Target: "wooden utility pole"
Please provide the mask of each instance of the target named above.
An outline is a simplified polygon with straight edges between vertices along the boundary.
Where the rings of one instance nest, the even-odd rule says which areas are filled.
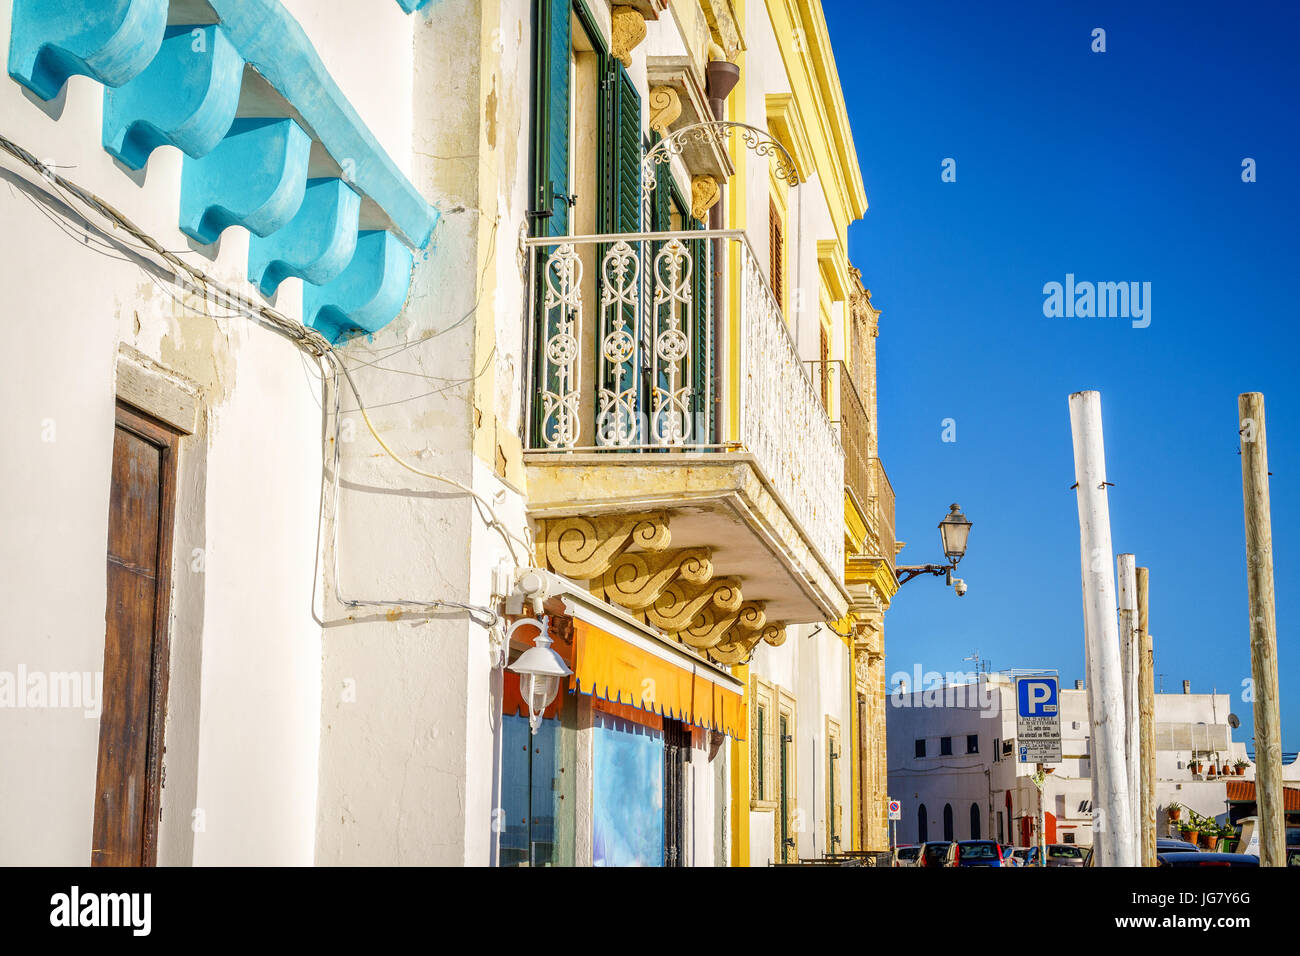
[[[1098,814],[1093,837],[1101,836],[1095,855],[1099,866],[1136,866],[1128,778],[1125,762],[1124,695],[1116,607],[1116,592],[1109,517],[1100,399],[1097,391],[1082,391],[1069,397],[1081,541],[1081,562],[1085,633],[1090,673],[1087,678],[1094,688],[1090,715],[1093,770],[1098,798],[1093,811]]]
[[[1264,398],[1261,392],[1239,394],[1239,411],[1248,578],[1250,637],[1254,694],[1254,720],[1257,809],[1261,866],[1286,866],[1277,663],[1277,647],[1272,547]]]
[[[1125,755],[1135,860],[1141,858],[1141,846],[1140,767],[1138,696],[1138,649],[1135,556],[1129,552],[1117,557],[1117,579],[1119,599],[1119,628],[1124,697]]]
[[[1139,690],[1140,773],[1141,865],[1149,867],[1156,867],[1156,797],[1155,687],[1154,674],[1153,641],[1148,629],[1149,570],[1140,566],[1135,571],[1138,611],[1137,628],[1139,648]]]

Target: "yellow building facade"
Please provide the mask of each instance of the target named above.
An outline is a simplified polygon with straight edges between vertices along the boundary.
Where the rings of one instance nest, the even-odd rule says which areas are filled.
[[[563,754],[567,721],[578,753],[616,747],[630,760],[640,734],[686,754],[683,778],[666,762],[665,804],[666,862],[759,865],[886,848],[883,619],[894,592],[893,492],[880,461],[876,425],[875,345],[880,314],[847,254],[847,228],[866,211],[866,195],[822,7],[808,0],[656,0],[608,5],[592,0],[536,0],[530,222],[520,248],[527,276],[524,405],[518,476],[535,542],[534,562],[590,611],[571,642],[574,702],[555,711],[556,753]],[[573,851],[574,862],[601,861],[613,836],[599,806],[606,778],[593,769],[592,848]],[[496,467],[510,474],[513,455],[503,454]]]

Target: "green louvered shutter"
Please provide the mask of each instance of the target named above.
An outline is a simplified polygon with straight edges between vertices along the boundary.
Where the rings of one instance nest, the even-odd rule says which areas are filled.
[[[555,236],[567,234],[569,218],[569,179],[571,0],[536,0],[536,72],[534,140],[534,208],[537,214],[534,234]]]
[[[641,108],[639,93],[623,65],[612,57],[605,57],[604,94],[603,152],[606,158],[602,202],[602,232],[639,232],[641,228],[641,191],[640,170],[642,155]]]

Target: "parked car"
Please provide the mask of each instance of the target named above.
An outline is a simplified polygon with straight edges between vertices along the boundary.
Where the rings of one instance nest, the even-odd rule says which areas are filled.
[[[1300,867],[1300,844],[1286,847],[1287,867]]]
[[[1011,865],[1019,867],[1024,865],[1031,848],[1025,847],[1013,847],[1008,849],[1010,850],[1010,859]]]
[[[1004,865],[1001,845],[994,841],[974,840],[972,841],[963,841],[958,844],[958,866],[965,867],[1000,867]]]
[[[1196,852],[1200,852],[1200,848],[1196,845],[1187,841],[1169,838],[1157,838],[1156,845],[1157,856],[1161,853]],[[1088,846],[1085,851],[1084,867],[1092,868],[1094,864],[1093,846]]]
[[[921,845],[906,845],[895,847],[893,852],[892,867],[914,867],[919,865],[919,858],[921,849]]]
[[[1083,867],[1085,859],[1084,847],[1073,844],[1047,844],[1046,849],[1046,859],[1045,866],[1050,867]],[[1024,866],[1040,866],[1039,847],[1032,847],[1026,857]]]
[[[1182,868],[1195,867],[1258,867],[1259,863],[1257,856],[1249,854],[1210,852],[1201,852],[1191,853],[1183,851],[1157,853],[1157,866]]]
[[[959,853],[957,842],[948,841],[930,841],[921,845],[918,865],[925,867],[953,867],[958,865]]]

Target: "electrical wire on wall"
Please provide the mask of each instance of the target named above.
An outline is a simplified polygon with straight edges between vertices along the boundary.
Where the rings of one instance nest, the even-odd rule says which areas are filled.
[[[417,610],[457,609],[466,612],[474,622],[490,630],[501,621],[495,609],[449,599],[350,599],[343,595],[339,564],[338,532],[339,522],[341,382],[345,380],[368,431],[386,455],[403,468],[423,478],[445,484],[469,496],[483,525],[500,535],[516,568],[532,567],[533,547],[525,525],[525,537],[512,533],[487,499],[459,480],[416,467],[394,452],[370,420],[369,410],[343,357],[321,333],[268,307],[254,303],[166,249],[106,201],[64,178],[21,146],[0,135],[0,149],[37,173],[43,186],[24,176],[23,182],[59,203],[48,209],[24,192],[24,196],[62,232],[96,253],[135,265],[185,310],[211,319],[245,317],[288,339],[319,362],[323,385],[327,380],[333,393],[333,490],[331,518],[335,590],[341,604],[351,607],[384,607]],[[185,303],[159,282],[156,270],[206,303],[217,300],[235,311],[219,316]],[[483,291],[481,282],[473,309],[452,325],[395,348],[361,366],[386,371],[401,371],[376,366],[396,353],[461,326],[475,314]],[[448,380],[451,387],[478,379],[482,371],[467,380]],[[493,224],[491,245],[494,250],[497,224]],[[95,219],[106,222],[107,229],[94,224]],[[522,561],[514,545],[523,547]]]

